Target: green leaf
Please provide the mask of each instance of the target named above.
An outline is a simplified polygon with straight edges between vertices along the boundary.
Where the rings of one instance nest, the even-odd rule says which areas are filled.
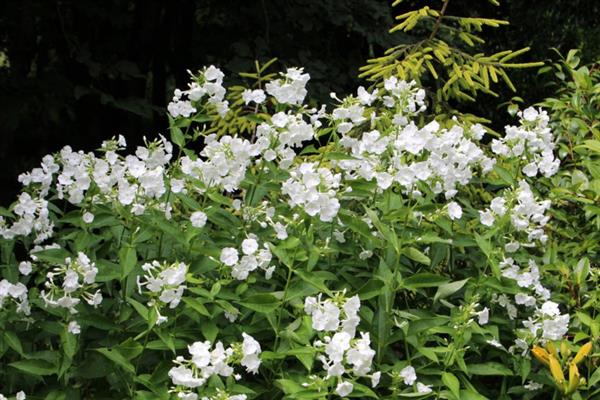
[[[171,141],[179,147],[181,148],[184,147],[185,143],[185,138],[183,133],[180,128],[175,125],[171,125],[170,131]]]
[[[430,265],[431,263],[431,259],[419,250],[413,247],[403,248],[403,255],[404,255],[410,259],[419,263],[426,265]]]
[[[10,331],[5,331],[3,335],[4,338],[7,343],[13,350],[22,355],[23,355],[23,348],[21,342],[19,338],[14,332]]]
[[[467,365],[468,372],[473,375],[492,376],[510,376],[514,375],[513,371],[505,366],[499,363],[495,362],[485,362],[487,363],[471,364]]]
[[[96,265],[98,269],[98,273],[95,280],[100,283],[107,282],[113,280],[117,280],[121,278],[121,269],[119,265],[114,263],[107,260],[101,259],[96,261]]]
[[[593,151],[597,153],[600,153],[600,141],[596,140],[585,140],[583,145],[577,146],[575,147],[578,148],[582,148],[580,147],[586,148]]]
[[[456,397],[456,398],[460,399],[460,383],[457,377],[453,374],[449,372],[442,372],[441,379],[444,384]]]
[[[316,350],[311,347],[301,347],[286,351],[286,354],[294,356],[300,361],[309,372],[311,371],[315,358],[315,354]]]
[[[119,250],[119,257],[121,269],[121,278],[123,279],[127,277],[131,273],[135,267],[137,262],[137,255],[136,250],[133,246],[126,245]]]
[[[209,317],[211,316],[207,309],[206,308],[203,303],[201,303],[198,299],[189,297],[184,297],[183,299],[184,303],[197,312],[202,315]]]
[[[243,301],[237,303],[243,306],[254,311],[264,314],[269,314],[276,310],[280,307],[280,303],[278,299],[273,295],[268,293],[262,293],[260,294],[256,294],[248,297]]]
[[[43,360],[23,360],[15,362],[8,364],[12,367],[32,375],[40,375],[42,376],[55,374],[57,372],[55,366],[47,361]]]
[[[45,249],[47,250],[36,251],[34,254],[39,261],[47,262],[52,265],[64,265],[66,258],[72,256],[68,252],[63,249]]]
[[[107,348],[98,348],[94,350],[100,353],[117,365],[124,369],[126,371],[130,373],[135,373],[135,369],[133,365],[120,353],[116,350],[112,350]]]
[[[384,282],[378,279],[371,279],[363,286],[359,289],[358,294],[361,300],[366,300],[380,295],[382,291],[385,286]]]
[[[430,273],[419,273],[410,276],[402,281],[402,286],[408,289],[412,289],[432,287],[438,287],[448,282],[449,278],[438,275]]]
[[[149,321],[149,311],[147,307],[135,300],[131,298],[127,298],[127,302],[132,305],[137,312],[145,321]]]
[[[77,347],[77,336],[73,334],[68,331],[68,326],[65,326],[61,334],[61,344],[65,354],[69,359],[72,359],[76,353]]]
[[[489,400],[488,398],[476,392],[469,390],[462,390],[460,393],[460,397],[458,397],[462,400]]]
[[[459,291],[467,282],[469,278],[462,280],[444,284],[439,287],[434,297],[434,303],[438,300],[446,298]]]

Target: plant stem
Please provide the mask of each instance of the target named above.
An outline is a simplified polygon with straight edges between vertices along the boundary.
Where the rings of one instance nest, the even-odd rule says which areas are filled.
[[[448,4],[450,0],[444,0],[444,2],[434,26],[432,31],[428,39],[430,40],[434,38],[440,28],[441,22],[445,14]]]

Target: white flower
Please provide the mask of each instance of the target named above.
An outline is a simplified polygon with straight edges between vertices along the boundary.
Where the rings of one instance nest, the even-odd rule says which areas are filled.
[[[406,385],[412,385],[417,379],[416,373],[415,369],[411,366],[408,366],[401,370],[399,375],[403,378],[405,386]]]
[[[423,384],[424,383],[418,382],[417,383],[417,392],[423,394],[427,394],[432,392],[432,390],[431,386]]]
[[[373,101],[377,99],[377,89],[375,89],[372,93],[368,93],[366,89],[362,86],[360,86],[357,91],[357,96],[361,103],[361,104],[368,105],[370,106]]]
[[[242,241],[242,252],[247,255],[251,255],[255,253],[258,249],[258,242],[253,238],[248,238]]]
[[[172,381],[173,385],[179,385],[184,386],[190,388],[194,388],[203,385],[206,379],[195,377],[193,371],[183,366],[174,367],[169,370],[168,374]]]
[[[506,207],[505,205],[506,201],[504,198],[500,197],[496,197],[491,201],[490,205],[490,209],[496,214],[501,217],[506,213]]]
[[[492,213],[488,210],[484,211],[479,211],[480,217],[480,221],[483,225],[488,226],[488,227],[493,225],[495,219]]]
[[[281,240],[285,240],[288,236],[287,231],[285,226],[279,222],[278,222],[273,225],[273,228],[275,231],[277,239]]]
[[[378,372],[373,373],[371,377],[371,384],[373,388],[377,386],[379,384],[381,376],[381,372],[380,371],[376,371]]]
[[[533,107],[527,107],[522,113],[523,119],[527,121],[533,121],[537,118],[539,114],[537,110]]]
[[[373,253],[371,250],[364,250],[359,253],[359,259],[364,260],[368,259],[368,258],[372,257]]]
[[[251,336],[245,333],[241,333],[244,339],[242,345],[243,359],[242,357],[241,364],[242,366],[246,367],[247,372],[251,373],[256,374],[261,363],[259,356],[261,352],[261,347],[259,343]]]
[[[16,400],[24,400],[26,399],[26,395],[23,391],[19,391],[16,395]]]
[[[19,264],[18,269],[21,274],[26,276],[30,274],[32,271],[32,263],[28,261],[24,261],[20,263]]]
[[[479,325],[484,325],[488,323],[489,321],[489,310],[486,306],[482,311],[480,311],[477,313],[478,317],[478,321]]]
[[[559,307],[557,303],[550,301],[546,301],[541,307],[540,311],[545,315],[553,317],[559,315],[560,313]]]
[[[448,203],[448,213],[449,217],[453,220],[462,218],[462,209],[460,205],[458,203],[454,202],[450,202],[451,203]]]
[[[68,325],[68,332],[71,333],[75,335],[80,334],[81,330],[81,328],[79,324],[75,321],[71,321]]]
[[[85,212],[82,217],[83,221],[87,224],[91,224],[93,222],[94,218],[94,214],[93,214],[90,212]]]
[[[197,228],[201,228],[205,226],[207,221],[207,216],[204,212],[200,211],[196,211],[191,214],[190,219],[192,226]]]
[[[542,337],[546,339],[553,340],[560,340],[567,333],[570,316],[567,314],[558,316],[553,319],[548,319],[543,321],[542,326],[542,330],[543,332]]]
[[[336,388],[336,392],[339,396],[344,397],[349,395],[353,390],[353,385],[351,382],[347,381],[343,381],[338,384]]]
[[[305,88],[306,84],[310,78],[309,74],[303,73],[303,69],[293,68],[288,68],[286,74],[281,74],[283,78],[271,81],[265,85],[266,92],[274,97],[280,103],[298,105],[302,103],[307,93]]]
[[[252,89],[247,89],[242,92],[242,98],[247,106],[250,102],[253,102],[259,104],[265,101],[266,97],[266,96],[263,90],[259,89],[251,90]]]
[[[523,386],[526,389],[530,391],[534,391],[543,388],[543,384],[538,383],[530,380],[528,383]]]
[[[227,247],[222,249],[220,257],[220,261],[224,264],[228,266],[232,266],[236,264],[238,262],[239,258],[238,252],[235,248]]]

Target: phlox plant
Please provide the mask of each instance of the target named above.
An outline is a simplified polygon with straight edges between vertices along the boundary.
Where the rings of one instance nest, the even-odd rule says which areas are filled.
[[[41,166],[18,177],[24,188],[14,204],[0,212],[1,261],[0,270],[0,392],[8,398],[55,399],[314,399],[357,398],[490,399],[568,397],[581,398],[588,393],[590,343],[572,340],[571,313],[546,276],[553,261],[547,250],[553,239],[549,210],[554,206],[538,189],[561,169],[547,112],[536,108],[524,109],[503,136],[482,144],[487,128],[456,118],[439,118],[428,113],[427,94],[414,83],[388,77],[381,88],[365,89],[341,99],[333,93],[334,107],[306,105],[308,72],[293,67],[270,80],[228,96],[222,71],[212,65],[192,75],[188,88],[176,90],[168,109],[170,120],[169,139],[161,135],[128,152],[123,136],[105,141],[96,152],[87,153],[66,147],[42,160]],[[251,134],[215,132],[210,125],[226,117],[234,101],[256,125]]]

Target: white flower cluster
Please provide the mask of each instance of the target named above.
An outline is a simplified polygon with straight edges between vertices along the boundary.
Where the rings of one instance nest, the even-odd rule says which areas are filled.
[[[170,309],[176,308],[180,302],[184,291],[187,287],[183,284],[186,282],[186,274],[188,270],[188,266],[183,262],[170,264],[166,263],[162,263],[155,261],[142,265],[142,269],[145,273],[145,275],[137,277],[138,293],[143,294],[142,288],[146,288],[151,299],[148,303],[148,307],[154,307],[158,314],[157,325],[167,321],[167,317],[160,314],[160,309],[163,304],[168,305]]]
[[[169,215],[170,210],[168,206],[157,201],[166,191],[165,184],[166,167],[172,156],[172,144],[159,134],[161,139],[150,143],[147,147],[138,147],[134,155],[120,157],[115,150],[121,150],[125,145],[125,139],[121,136],[116,140],[107,141],[103,143],[104,158],[96,157],[93,153],[75,152],[68,146],[64,147],[57,156],[44,156],[42,166],[20,176],[19,180],[36,193],[36,198],[25,192],[20,195],[19,201],[13,208],[13,213],[19,217],[9,228],[4,220],[0,216],[0,235],[8,239],[21,235],[26,236],[34,232],[36,233],[35,243],[39,243],[52,236],[53,224],[49,218],[48,204],[45,198],[48,194],[50,188],[54,188],[59,198],[68,200],[71,204],[79,205],[84,202],[87,193],[93,191],[94,195],[87,198],[93,203],[106,203],[117,202],[124,206],[129,206],[135,215],[143,214],[148,206],[163,210]],[[95,217],[87,211],[83,216],[85,223],[91,223]]]
[[[18,203],[13,207],[13,212],[18,218],[9,226],[4,218],[0,215],[0,235],[5,239],[12,239],[17,235],[27,236],[35,232],[36,235],[34,239],[34,243],[40,243],[52,236],[53,232],[54,224],[49,218],[48,202],[42,197],[36,198],[32,198],[30,194],[24,192],[19,195]]]
[[[559,340],[567,333],[570,316],[567,314],[561,314],[557,304],[549,300],[551,292],[541,284],[539,267],[533,260],[529,259],[529,264],[527,269],[522,269],[516,264],[512,258],[505,258],[500,265],[504,277],[515,280],[518,286],[522,288],[531,290],[533,295],[525,293],[519,293],[515,295],[515,304],[527,307],[534,308],[533,316],[528,317],[528,319],[523,321],[523,325],[530,333],[533,338],[537,337],[540,330],[542,339]],[[511,319],[516,318],[517,312],[517,307],[510,301],[506,295],[503,294],[499,296],[495,295],[493,301],[506,308]],[[542,302],[541,306],[537,305]]]
[[[262,157],[265,161],[277,161],[281,168],[288,169],[293,163],[297,153],[292,149],[302,147],[304,143],[314,138],[314,127],[320,123],[317,119],[320,114],[312,114],[311,119],[311,124],[305,121],[302,114],[298,114],[279,112],[271,116],[271,124],[265,123],[260,124],[256,129],[257,143],[261,147]]]
[[[197,400],[198,396],[190,390],[203,386],[211,376],[216,375],[227,377],[232,375],[237,379],[242,379],[239,374],[234,375],[232,364],[240,364],[250,373],[256,374],[261,363],[260,359],[261,345],[251,336],[242,332],[243,343],[235,343],[226,349],[220,340],[213,346],[210,341],[195,342],[187,348],[192,358],[187,359],[180,355],[173,361],[177,366],[171,368],[168,374],[175,386],[174,391],[178,392],[178,397],[187,400]],[[243,399],[234,395],[233,399]],[[219,400],[224,397],[215,397]]]
[[[548,238],[543,229],[550,217],[545,215],[551,204],[550,200],[537,201],[527,181],[521,180],[518,187],[513,194],[510,192],[503,197],[497,197],[492,200],[490,208],[480,211],[480,222],[486,226],[492,226],[497,218],[503,217],[510,210],[510,218],[512,225],[517,232],[523,232],[527,234],[527,239],[528,243],[538,240],[541,244],[545,244]],[[514,250],[518,249],[519,243],[509,246],[509,250]]]
[[[396,114],[394,117],[394,123],[397,125],[404,125],[408,123],[407,117],[412,117],[426,110],[425,99],[425,90],[418,87],[414,80],[409,82],[403,80],[399,80],[393,76],[384,81],[384,87],[387,93],[382,96],[383,104],[389,108],[395,108]],[[359,90],[359,97],[364,103],[366,95]],[[372,94],[368,99],[372,101]]]
[[[358,314],[360,307],[360,298],[356,295],[346,299],[344,293],[339,293],[334,298],[322,300],[322,293],[315,297],[309,297],[305,298],[304,311],[311,316],[313,329],[327,334],[320,340],[315,340],[313,345],[318,351],[324,353],[318,357],[327,373],[326,379],[333,378],[337,379],[336,393],[341,396],[346,396],[352,392],[354,386],[351,381],[342,379],[344,374],[353,375],[354,379],[360,377],[370,377],[372,386],[375,387],[379,382],[381,372],[370,373],[375,352],[370,346],[370,337],[368,332],[360,332],[360,338],[356,338],[356,329],[360,321]]]
[[[506,157],[522,159],[526,163],[522,170],[525,175],[533,177],[540,173],[546,177],[550,177],[556,173],[560,164],[560,160],[554,157],[553,151],[555,146],[554,141],[554,137],[548,125],[549,119],[547,112],[542,110],[536,110],[532,106],[517,114],[521,117],[520,126],[507,126],[505,129],[505,136],[500,139],[494,139],[491,145],[492,151],[497,154]]]
[[[46,275],[47,279],[44,285],[45,289],[41,291],[41,296],[48,307],[59,307],[67,309],[72,314],[78,313],[75,308],[83,299],[90,305],[96,307],[101,304],[103,298],[100,290],[92,291],[96,288],[95,281],[98,270],[94,263],[83,252],[79,252],[77,258],[73,259],[69,257],[66,258],[64,264],[56,267]]]
[[[541,335],[542,339],[551,340],[561,340],[568,330],[568,327],[570,320],[569,314],[561,314],[557,303],[550,301],[546,301],[541,307],[536,310],[535,318],[530,317],[528,320],[523,322],[524,326],[529,329],[533,336],[537,336],[539,330],[541,330]]]
[[[25,315],[30,315],[31,311],[28,299],[28,290],[26,286],[19,282],[15,284],[10,283],[7,279],[2,279],[0,282],[0,311],[8,307],[6,303],[13,302],[16,306],[16,311]]]
[[[480,166],[484,174],[492,169],[495,161],[485,155],[482,149],[469,137],[465,135],[465,131],[460,125],[455,125],[450,129],[440,129],[438,122],[434,121],[419,129],[412,121],[406,125],[397,128],[394,135],[383,135],[377,130],[363,133],[360,139],[344,136],[339,142],[349,150],[353,159],[337,161],[336,165],[345,171],[345,179],[354,179],[361,178],[369,181],[375,179],[379,188],[384,191],[395,182],[405,187],[407,191],[412,191],[418,182],[426,182],[434,193],[445,193],[446,198],[452,198],[457,192],[457,184],[466,185],[471,179],[475,168]],[[481,138],[481,132],[472,128],[470,137]]]
[[[337,131],[341,134],[345,134],[349,132],[353,127],[367,121],[367,118],[364,117],[365,109],[362,105],[358,104],[351,104],[339,107],[333,110],[332,115],[332,119],[338,123],[337,127]]]
[[[290,178],[282,184],[282,194],[289,196],[288,204],[292,207],[299,206],[303,208],[306,213],[311,216],[319,215],[320,220],[324,222],[331,222],[337,214],[340,207],[339,201],[336,197],[341,180],[341,174],[333,174],[329,169],[322,167],[318,167],[316,162],[304,163],[290,170]]]
[[[203,182],[206,188],[218,187],[228,192],[232,192],[238,189],[241,182],[244,178],[248,167],[256,156],[260,154],[261,150],[258,144],[252,144],[248,140],[227,135],[222,136],[218,141],[216,135],[212,134],[205,138],[205,146],[200,155],[206,159],[204,160],[200,158],[194,160],[187,156],[182,157],[181,162],[181,171],[186,175],[193,178],[198,179]]]
[[[273,230],[276,238],[279,240],[285,240],[288,236],[286,225],[287,225],[285,215],[280,214],[276,215],[276,209],[266,200],[255,206],[250,206],[246,204],[242,204],[241,200],[238,199],[233,201],[233,209],[241,212],[243,220],[249,223],[254,222],[258,223],[260,227],[264,229],[270,226]],[[281,221],[275,221],[276,218]]]
[[[207,103],[213,105],[222,118],[227,112],[229,104],[225,99],[226,89],[222,86],[224,74],[221,70],[211,65],[200,72],[196,82],[189,83],[189,89],[184,91],[176,89],[172,100],[169,104],[167,108],[173,118],[182,117],[188,118],[197,111],[193,104],[201,100],[206,96],[208,97]]]
[[[288,68],[286,73],[281,73],[281,79],[273,80],[265,85],[266,92],[274,97],[279,103],[284,104],[298,105],[302,103],[307,93],[307,91],[305,87],[310,78],[309,74],[303,72],[303,68]]]
[[[220,261],[225,265],[231,268],[232,277],[238,280],[244,280],[248,278],[249,273],[259,268],[265,271],[265,275],[266,279],[270,279],[275,269],[275,265],[269,265],[272,259],[272,254],[267,243],[264,243],[261,249],[256,236],[252,234],[242,242],[242,257],[240,258],[238,250],[232,247],[226,247],[221,250]]]

